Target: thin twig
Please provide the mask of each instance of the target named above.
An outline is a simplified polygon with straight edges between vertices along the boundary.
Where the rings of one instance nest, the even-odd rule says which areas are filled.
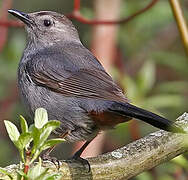
[[[109,25],[121,24],[126,23],[133,19],[139,15],[143,13],[153,7],[158,1],[159,0],[152,0],[147,6],[130,16],[129,17],[118,20],[109,21],[107,20],[91,20],[86,18],[81,15],[78,7],[81,5],[78,6],[79,1],[77,0],[77,2],[75,1],[74,9],[72,13],[66,16],[69,18],[74,19],[75,19],[81,22],[81,23],[94,25],[98,25],[102,24]],[[78,8],[75,8],[76,7]]]
[[[0,22],[0,26],[11,27],[23,27],[24,25],[25,24],[20,21],[14,20],[9,20],[7,21],[3,20],[1,21]]]
[[[8,19],[8,8],[9,10],[12,5],[12,0],[3,0],[2,2],[2,6],[0,11],[1,11],[0,21],[6,20],[5,21]],[[6,26],[1,26],[0,29],[0,51],[2,50],[5,44],[7,39],[8,29]]]
[[[181,37],[185,50],[188,56],[188,30],[184,16],[182,10],[182,8],[181,8],[179,0],[169,0],[169,2],[170,2],[173,13],[176,20]]]
[[[95,25],[99,25],[103,24],[108,25],[123,24],[128,22],[136,17],[141,14],[153,7],[158,1],[159,0],[153,0],[144,8],[130,16],[129,17],[118,20],[109,21],[107,20],[91,20],[84,17],[80,14],[80,0],[75,0],[74,3],[74,7],[73,12],[67,15],[67,17],[71,19],[75,19],[82,23],[86,24]],[[21,23],[18,21],[0,21],[0,26],[11,27],[23,27],[23,23]]]
[[[73,11],[79,11],[80,9],[80,0],[74,0],[74,7]]]

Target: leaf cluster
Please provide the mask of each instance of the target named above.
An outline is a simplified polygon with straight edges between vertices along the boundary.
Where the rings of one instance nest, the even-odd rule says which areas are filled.
[[[24,164],[24,168],[22,168],[17,172],[18,174],[18,179],[22,179],[24,176],[24,179],[34,179],[32,180],[38,179],[42,180],[53,179],[58,179],[56,178],[61,176],[60,175],[56,173],[52,174],[49,174],[47,168],[43,168],[41,164],[42,164],[41,159],[39,159],[39,163],[31,168],[30,168],[34,161],[38,158],[42,151],[43,151],[51,147],[64,141],[65,140],[61,138],[49,139],[48,138],[52,132],[54,130],[60,126],[60,122],[56,120],[52,120],[48,121],[48,115],[46,110],[42,108],[38,108],[35,112],[34,123],[29,127],[24,117],[20,115],[21,133],[19,132],[17,127],[11,122],[6,120],[4,121],[6,129],[11,140],[19,151],[22,163]],[[26,171],[25,170],[27,166],[30,170]],[[4,169],[0,171],[4,173]],[[7,171],[6,174],[8,175]]]

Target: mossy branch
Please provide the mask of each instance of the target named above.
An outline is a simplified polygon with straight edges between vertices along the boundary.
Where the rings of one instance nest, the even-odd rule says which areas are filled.
[[[187,151],[188,149],[188,135],[184,134],[179,134],[171,133],[162,130],[152,133],[145,137],[131,143],[123,147],[111,152],[92,158],[87,159],[91,167],[91,171],[88,171],[88,167],[81,164],[75,161],[61,161],[62,163],[59,171],[62,172],[64,180],[71,179],[93,179],[91,180],[108,179],[114,180],[121,179],[127,179],[133,177],[142,172],[150,169],[162,163],[166,162],[175,157]],[[184,113],[176,122],[178,125],[182,126],[185,130],[188,129],[188,113]],[[48,162],[44,162],[42,166],[49,167],[51,172],[58,171],[52,163]],[[20,166],[16,165],[11,165],[11,166],[4,168],[16,176],[15,170]],[[5,178],[5,175],[0,174],[0,179]]]

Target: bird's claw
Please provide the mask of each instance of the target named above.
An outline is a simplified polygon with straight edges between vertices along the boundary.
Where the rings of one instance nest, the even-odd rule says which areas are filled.
[[[42,160],[46,161],[50,161],[51,162],[55,165],[58,170],[60,169],[60,162],[56,157],[52,157],[47,153],[46,153],[42,155]]]
[[[77,156],[75,155],[69,160],[73,160],[82,164],[82,166],[86,167],[88,170],[89,173],[91,169],[90,166],[90,165],[88,161],[88,160],[85,159],[80,157],[81,156]]]

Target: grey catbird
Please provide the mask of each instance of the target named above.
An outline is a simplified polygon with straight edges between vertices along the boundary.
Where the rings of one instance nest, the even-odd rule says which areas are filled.
[[[71,142],[85,140],[86,142],[78,152],[73,156],[78,158],[86,147],[96,136],[100,131],[111,128],[120,123],[125,122],[133,118],[139,119],[161,129],[174,132],[184,132],[181,128],[177,127],[173,122],[166,119],[153,113],[130,104],[128,100],[124,95],[122,91],[114,82],[111,77],[96,58],[80,41],[77,31],[69,19],[62,15],[55,12],[47,11],[36,12],[27,14],[16,10],[9,10],[10,13],[18,18],[25,23],[28,36],[28,41],[19,65],[18,76],[19,91],[24,104],[32,117],[36,108],[43,107],[48,111],[50,119],[55,119],[61,121],[61,127],[55,133],[60,136]]]

